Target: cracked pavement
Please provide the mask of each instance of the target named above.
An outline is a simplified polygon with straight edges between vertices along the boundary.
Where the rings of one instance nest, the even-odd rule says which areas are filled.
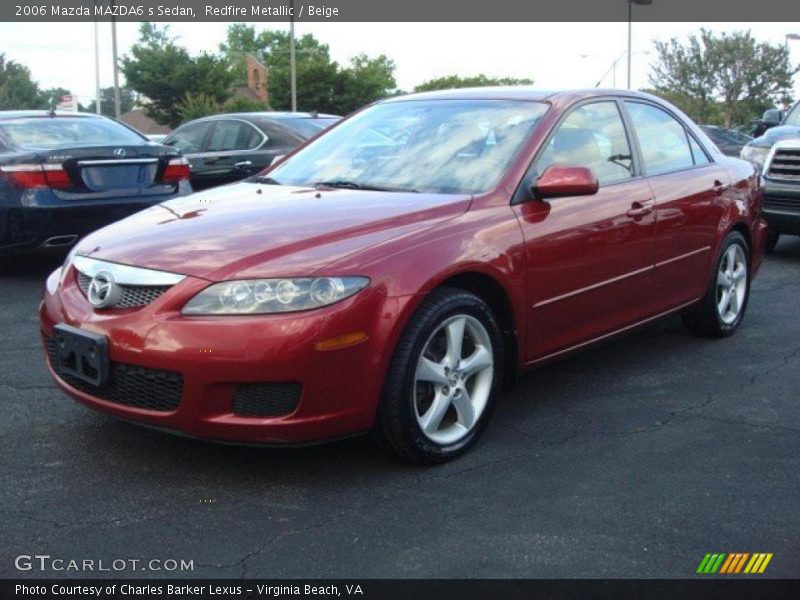
[[[800,577],[800,405],[798,401],[800,350],[797,287],[800,277],[800,240],[785,237],[755,281],[744,325],[733,338],[709,341],[690,336],[675,317],[525,375],[500,403],[482,443],[466,456],[446,466],[427,468],[404,465],[382,455],[365,437],[300,449],[265,449],[210,444],[143,429],[90,411],[67,398],[50,382],[37,341],[36,307],[44,277],[59,261],[39,259],[22,264],[0,280],[4,296],[0,308],[0,401],[4,410],[0,430],[0,577],[59,577],[63,572],[16,572],[13,561],[18,554],[44,554],[67,559],[166,558],[194,560],[194,570],[178,576],[239,578],[522,577],[690,577],[706,552],[774,552],[766,577]],[[123,571],[112,576],[161,577],[171,573]]]

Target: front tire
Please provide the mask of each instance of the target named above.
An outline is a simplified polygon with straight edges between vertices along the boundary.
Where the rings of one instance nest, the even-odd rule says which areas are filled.
[[[486,428],[503,378],[504,353],[501,329],[489,305],[474,294],[459,289],[441,288],[432,292],[412,317],[399,341],[390,365],[374,429],[378,441],[387,451],[411,462],[432,464],[446,462],[462,454],[475,443]]]
[[[698,305],[683,316],[685,325],[694,333],[706,337],[725,337],[733,334],[741,322],[745,313],[749,297],[750,285],[750,254],[747,242],[742,234],[734,231],[725,238],[715,264],[711,282],[705,295]]]

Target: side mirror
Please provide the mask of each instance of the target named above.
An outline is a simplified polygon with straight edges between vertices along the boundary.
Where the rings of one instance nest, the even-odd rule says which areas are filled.
[[[592,169],[585,167],[569,167],[550,165],[537,179],[532,188],[534,198],[543,199],[570,196],[592,195],[598,192],[599,186],[598,180]]]
[[[770,126],[774,126],[778,125],[782,122],[783,116],[783,111],[776,109],[769,109],[764,112],[762,118],[762,122],[766,125]]]

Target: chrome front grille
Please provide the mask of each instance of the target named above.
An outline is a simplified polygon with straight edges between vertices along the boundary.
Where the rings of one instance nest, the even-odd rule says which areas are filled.
[[[175,285],[184,279],[183,275],[109,262],[78,255],[72,260],[77,273],[77,284],[84,294],[96,308],[133,308],[145,306],[153,302]],[[89,292],[93,279],[103,280],[109,297],[103,302],[98,301],[97,296]],[[93,293],[97,294],[98,288],[94,288]],[[114,292],[109,291],[114,287]]]
[[[773,156],[766,173],[766,178],[794,181],[800,181],[800,148],[777,148],[774,152]]]
[[[121,285],[121,294],[119,299],[114,306],[114,308],[129,308],[145,306],[153,302],[164,293],[172,286]],[[78,272],[78,284],[83,293],[87,294],[92,278],[82,272]]]

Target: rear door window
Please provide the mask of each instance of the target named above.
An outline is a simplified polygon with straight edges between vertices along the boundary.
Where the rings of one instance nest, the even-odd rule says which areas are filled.
[[[695,166],[695,159],[685,127],[667,112],[653,105],[639,102],[626,101],[625,104],[638,139],[644,164],[646,175],[657,175],[686,169]],[[698,161],[702,155],[702,151],[698,156]]]
[[[694,163],[696,165],[702,165],[710,163],[708,156],[697,141],[691,134],[688,134],[687,133]]]
[[[211,134],[207,151],[215,152],[252,150],[258,147],[263,140],[263,135],[252,125],[244,121],[232,120],[221,120],[215,122],[214,129]]]

